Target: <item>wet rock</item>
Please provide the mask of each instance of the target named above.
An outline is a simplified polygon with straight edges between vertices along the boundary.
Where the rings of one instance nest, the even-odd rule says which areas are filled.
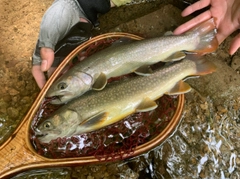
[[[227,112],[228,110],[224,107],[219,105],[218,107],[217,105],[218,114],[222,114]]]
[[[225,63],[221,60],[224,60],[220,58],[217,53],[216,54],[212,54],[204,56],[203,58],[207,58],[206,59],[211,61],[217,66],[217,70],[213,73],[208,75],[202,76],[198,79],[188,79],[186,82],[190,84],[194,89],[204,96],[209,96],[213,99],[215,104],[218,103],[218,106],[219,105],[225,101],[230,96],[234,97],[238,97],[239,93],[240,85],[240,79],[238,74],[230,67]]]
[[[31,103],[32,99],[30,97],[26,96],[24,97],[20,100],[21,105],[22,104],[26,104]]]
[[[0,114],[6,114],[7,112],[7,110],[4,106],[4,108],[0,106]]]
[[[207,110],[208,108],[208,103],[206,101],[204,104],[200,104],[200,106],[203,110]]]
[[[11,96],[14,96],[20,93],[18,90],[11,88],[10,87],[9,91],[8,91]]]
[[[18,104],[19,100],[19,95],[15,96],[13,96],[11,100],[11,105],[14,106],[19,106],[19,102]]]
[[[235,55],[232,60],[231,64],[231,68],[233,68],[233,70],[237,71],[240,67],[240,57],[236,55]]]
[[[230,57],[230,56],[227,51],[226,49],[219,49],[217,53],[219,57],[220,57],[225,60],[227,59],[227,61]]]
[[[0,99],[0,111],[4,111],[9,105],[8,102],[7,102],[2,99]]]
[[[176,16],[180,16],[181,12],[181,10],[169,4],[169,5],[164,6],[156,11],[152,12],[152,13],[139,18],[120,25],[110,30],[110,31],[114,32],[118,31],[122,32],[126,32],[141,35],[139,36],[147,37],[162,36],[167,31],[173,31],[178,25],[184,23],[183,19],[179,18],[179,19],[175,18]],[[149,20],[150,15],[154,20]],[[161,17],[165,17],[168,16],[168,18],[163,18]],[[170,9],[172,10],[170,12],[169,8]]]
[[[4,94],[2,98],[4,102],[9,103],[7,102],[11,101],[11,96],[8,94],[5,95]]]
[[[19,110],[15,108],[11,107],[10,106],[7,110],[7,113],[10,118],[17,118],[19,115]]]

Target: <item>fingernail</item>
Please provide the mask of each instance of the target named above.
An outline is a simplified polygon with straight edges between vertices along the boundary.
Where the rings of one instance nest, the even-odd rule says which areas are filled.
[[[47,60],[42,60],[41,66],[41,70],[44,71],[48,70],[47,69]]]

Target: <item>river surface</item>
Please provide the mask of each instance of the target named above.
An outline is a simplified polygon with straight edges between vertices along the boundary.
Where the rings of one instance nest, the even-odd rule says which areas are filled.
[[[232,56],[227,53],[232,37],[229,37],[221,44],[216,52],[205,56],[209,60],[213,61],[217,67],[217,71],[213,74],[198,78],[190,79],[186,81],[192,86],[193,90],[184,96],[186,99],[181,121],[176,131],[161,145],[143,155],[124,161],[105,164],[81,166],[77,167],[59,168],[35,170],[20,174],[13,178],[84,178],[88,179],[109,178],[133,179],[142,178],[146,179],[157,178],[225,178],[236,179],[240,177],[240,96],[238,95],[240,80],[239,76],[240,58],[239,52]],[[0,27],[2,32],[1,41],[0,57],[1,61],[0,78],[2,84],[0,90],[0,143],[3,143],[14,130],[23,118],[33,102],[39,91],[31,75],[31,62],[30,57],[36,41],[40,22],[43,13],[52,2],[35,0],[30,2],[20,0],[14,3],[3,0],[0,4],[2,9],[1,20],[4,26]],[[119,31],[128,32],[142,36],[146,38],[163,35],[166,31],[173,30],[179,25],[187,20],[180,16],[181,8],[187,4],[169,0],[164,2],[158,1],[137,1],[127,6],[112,9],[109,13],[100,17],[100,29],[94,31],[95,35],[106,32],[115,31]]]

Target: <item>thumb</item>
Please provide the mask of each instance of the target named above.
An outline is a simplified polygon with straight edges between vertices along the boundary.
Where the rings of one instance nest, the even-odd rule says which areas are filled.
[[[45,71],[49,70],[49,69],[53,63],[54,59],[54,52],[51,48],[43,47],[42,47],[40,51],[41,59],[42,57],[41,70],[43,71]]]
[[[240,34],[238,34],[238,35],[234,37],[230,45],[229,54],[232,55],[237,51],[240,46]]]

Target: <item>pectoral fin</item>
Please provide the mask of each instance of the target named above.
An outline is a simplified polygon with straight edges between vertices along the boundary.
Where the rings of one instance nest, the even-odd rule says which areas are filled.
[[[83,127],[90,128],[94,129],[97,128],[98,124],[100,127],[102,122],[103,123],[107,118],[108,114],[107,112],[102,112],[100,113],[99,113],[87,119],[80,124]]]
[[[181,81],[178,82],[171,90],[166,93],[166,94],[171,95],[176,95],[186,93],[190,91],[191,89],[190,85],[186,83],[181,80]]]
[[[184,52],[180,51],[178,52],[177,52],[167,58],[168,59],[162,60],[165,62],[169,62],[178,61],[183,59],[187,56],[186,55]]]
[[[139,105],[136,109],[136,112],[145,112],[153,110],[158,106],[155,101],[154,101],[149,98],[145,98]]]
[[[143,66],[139,68],[134,71],[137,75],[148,76],[151,74],[152,74],[153,71],[152,70],[150,67],[151,66]]]
[[[107,82],[107,78],[105,74],[103,73],[101,73],[98,77],[94,83],[92,87],[93,90],[99,90],[97,91],[101,90],[106,86]]]

